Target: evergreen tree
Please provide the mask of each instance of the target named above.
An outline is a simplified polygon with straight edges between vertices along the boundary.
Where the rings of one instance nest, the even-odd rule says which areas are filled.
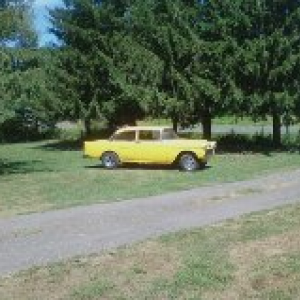
[[[172,120],[174,129],[177,130],[178,124],[186,124],[191,112],[191,103],[187,100],[190,94],[191,85],[186,74],[187,70],[191,63],[194,48],[191,28],[196,21],[196,13],[197,1],[187,1],[175,0],[177,1],[164,0],[158,1],[149,0],[145,1],[136,1],[133,5],[130,13],[133,26],[134,37],[141,46],[152,54],[152,58],[146,67],[153,74],[152,80],[153,84],[149,90],[152,99],[149,99],[148,110],[155,116],[165,116]]]
[[[247,28],[240,28],[240,52],[237,61],[237,82],[243,91],[245,96],[246,103],[244,105],[253,116],[271,116],[273,120],[273,140],[275,145],[281,144],[281,131],[282,117],[292,114],[299,99],[299,78],[300,56],[300,1],[294,0],[269,1],[265,0],[249,0],[247,1],[241,1],[241,10],[246,21]]]
[[[238,15],[235,1],[224,0],[224,1],[211,0],[209,1],[203,1],[198,5],[197,24],[193,30],[193,40],[194,46],[190,49],[194,51],[191,62],[187,72],[191,85],[191,93],[190,100],[192,101],[193,111],[190,122],[195,123],[201,122],[204,138],[211,139],[211,133],[212,121],[214,117],[234,111],[239,106],[240,94],[236,86],[233,78],[235,57],[237,46],[234,35],[234,23],[240,21],[236,19]]]
[[[200,122],[202,123],[204,137],[208,139],[211,137],[211,131],[212,119],[216,116],[226,112],[233,107],[237,109],[240,98],[240,93],[236,87],[233,78],[234,61],[237,46],[232,33],[233,26],[231,22],[232,18],[236,16],[235,6],[232,1],[171,1],[167,0],[157,1],[137,1],[134,7],[133,16],[135,35],[136,39],[147,49],[151,51],[161,62],[162,66],[161,72],[157,78],[157,93],[159,101],[153,96],[152,103],[159,113],[172,119],[174,127],[177,128],[178,123],[184,126],[188,126]],[[152,68],[150,62],[148,68]]]
[[[88,129],[91,118],[105,115],[111,125],[133,122],[145,112],[154,116],[165,116],[172,119],[174,127],[202,122],[204,136],[210,139],[212,118],[225,113],[250,114],[254,117],[272,115],[274,126],[274,142],[280,143],[280,129],[281,117],[289,115],[295,108],[299,93],[299,21],[299,1],[283,0],[278,1],[256,0],[206,0],[202,1],[162,0],[132,0],[116,1],[71,0],[65,2],[65,8],[54,10],[52,14],[55,34],[63,41],[61,56],[62,71],[60,75],[66,88],[62,88],[70,97],[67,105],[74,116],[83,118]]]
[[[51,13],[54,27],[53,31],[63,43],[61,61],[66,85],[69,89],[64,91],[72,96],[74,117],[78,117],[84,120],[87,134],[90,130],[90,123],[92,118],[105,118],[111,127],[126,123],[133,123],[142,113],[137,92],[133,89],[135,72],[133,72],[132,81],[129,80],[130,72],[135,68],[132,54],[137,52],[129,33],[130,29],[127,20],[127,11],[130,3],[125,1],[106,1],[74,0],[65,2],[65,7],[56,9]]]

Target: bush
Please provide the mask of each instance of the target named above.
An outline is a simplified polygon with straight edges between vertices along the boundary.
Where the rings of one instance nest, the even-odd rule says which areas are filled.
[[[280,151],[300,151],[300,135],[283,135],[282,144],[281,146],[274,146],[272,135],[254,134],[256,135],[231,134],[219,136],[216,139],[218,143],[218,147],[219,151],[230,152],[257,152]]]
[[[1,124],[0,129],[0,142],[16,142],[33,141],[50,138],[54,132],[54,127],[45,123],[37,122],[33,124],[23,123],[25,121],[18,117],[7,120]]]

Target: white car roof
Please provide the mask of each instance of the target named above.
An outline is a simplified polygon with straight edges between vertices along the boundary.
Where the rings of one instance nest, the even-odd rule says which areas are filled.
[[[141,130],[152,130],[152,131],[156,130],[161,131],[167,129],[172,129],[172,127],[168,126],[126,126],[117,130],[116,133],[125,132],[123,131],[136,130],[134,131]]]

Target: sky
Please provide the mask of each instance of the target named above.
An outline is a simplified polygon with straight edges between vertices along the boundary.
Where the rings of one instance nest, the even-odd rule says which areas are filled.
[[[48,8],[53,8],[62,5],[62,0],[34,0],[33,4],[34,14],[35,19],[34,20],[34,24],[39,36],[39,43],[41,46],[46,44],[50,42],[55,42],[56,40],[54,36],[48,32],[48,30],[51,25],[49,21],[48,10]]]

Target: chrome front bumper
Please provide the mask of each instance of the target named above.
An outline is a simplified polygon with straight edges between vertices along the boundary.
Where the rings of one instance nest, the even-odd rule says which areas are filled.
[[[207,142],[205,157],[206,162],[207,161],[214,155],[215,155],[215,151],[217,146],[217,143],[215,142]]]
[[[215,151],[217,146],[217,142],[213,141],[209,142],[207,142],[207,150],[210,152],[212,152],[212,154],[215,154]]]

